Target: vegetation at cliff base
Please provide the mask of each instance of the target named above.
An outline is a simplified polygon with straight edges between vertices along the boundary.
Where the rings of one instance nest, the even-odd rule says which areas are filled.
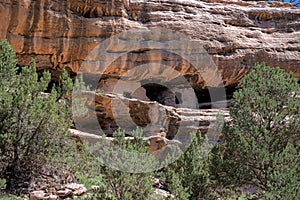
[[[18,68],[15,54],[7,40],[0,41],[0,199],[11,199],[7,197],[1,197],[2,194],[13,194],[21,196],[28,193],[31,189],[38,189],[43,187],[58,188],[69,181],[84,184],[88,191],[85,196],[72,198],[84,199],[128,200],[135,199],[156,199],[154,187],[163,189],[166,194],[162,199],[194,200],[199,199],[256,199],[277,200],[281,199],[290,200],[299,199],[300,195],[300,131],[300,87],[297,80],[292,75],[277,67],[270,67],[263,63],[255,65],[253,70],[243,78],[240,89],[234,93],[230,110],[231,120],[224,125],[222,141],[212,148],[203,148],[207,142],[207,137],[199,132],[195,133],[192,142],[187,150],[179,159],[167,166],[156,171],[144,173],[131,173],[115,170],[103,164],[97,157],[97,151],[106,155],[107,159],[111,158],[122,166],[137,160],[121,159],[107,146],[100,144],[92,146],[83,141],[76,142],[68,130],[72,123],[71,110],[69,99],[73,84],[66,71],[62,72],[61,77],[57,84],[50,87],[51,77],[50,72],[44,72],[42,76],[37,75],[34,61],[27,67]],[[120,129],[114,133],[113,144],[128,152],[150,153],[146,140],[134,138],[133,142],[125,139],[125,132]],[[145,169],[150,167],[152,160],[147,160],[138,167]],[[138,129],[136,135],[143,135],[142,130]]]
[[[49,72],[44,72],[42,77],[39,78],[36,72],[34,61],[28,67],[24,67],[19,71],[14,53],[7,40],[3,40],[0,44],[0,140],[0,179],[5,180],[6,190],[14,190],[18,188],[26,187],[34,175],[41,173],[42,168],[51,158],[54,154],[60,154],[66,146],[68,129],[70,125],[70,118],[67,104],[60,98],[63,96],[54,86],[49,94],[44,93],[50,82],[51,76]],[[72,87],[71,82],[65,70],[61,77],[61,81],[65,89],[70,91]]]
[[[215,161],[212,166],[215,177],[220,185],[233,189],[242,188],[254,188],[258,197],[264,199],[298,199],[300,196],[300,179],[299,175],[300,165],[299,147],[300,105],[300,88],[296,79],[279,68],[272,68],[263,64],[257,64],[254,69],[242,79],[242,88],[234,93],[233,101],[230,110],[231,122],[227,124],[224,130],[225,139],[223,144],[217,147],[219,151],[217,151]]]

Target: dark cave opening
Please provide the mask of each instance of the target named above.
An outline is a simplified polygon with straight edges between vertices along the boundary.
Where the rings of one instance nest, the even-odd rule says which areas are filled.
[[[149,84],[145,84],[142,86],[146,91],[146,96],[152,101],[156,101],[164,105],[177,107],[177,105],[181,104],[182,100],[181,99],[181,94],[177,92],[175,93],[168,88],[162,85],[154,83],[147,83]]]
[[[194,89],[198,102],[199,108],[202,109],[210,109],[213,107],[221,108],[226,108],[230,105],[230,101],[232,98],[233,94],[236,90],[236,86],[229,86],[225,88],[225,95],[224,92],[224,88],[200,88]],[[180,107],[182,103],[182,94],[179,92],[173,92],[168,88],[162,85],[154,83],[149,83],[142,86],[146,91],[146,96],[152,101],[156,101],[164,105],[172,106],[176,107]],[[211,97],[212,93],[214,95],[213,102]]]

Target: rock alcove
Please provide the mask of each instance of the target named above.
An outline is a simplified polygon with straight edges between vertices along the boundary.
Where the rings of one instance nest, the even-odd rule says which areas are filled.
[[[146,96],[152,101],[156,101],[164,105],[169,106],[178,107],[182,101],[181,98],[181,93],[177,92],[175,93],[170,89],[162,85],[154,83],[149,83],[142,86],[146,91]]]

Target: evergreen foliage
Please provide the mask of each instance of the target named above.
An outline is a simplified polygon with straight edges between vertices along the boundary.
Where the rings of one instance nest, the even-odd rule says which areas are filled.
[[[239,191],[244,190],[247,196],[250,192],[244,188],[251,188],[255,190],[251,198],[266,199],[284,199],[289,200],[300,199],[300,180],[299,176],[300,164],[299,148],[300,104],[300,87],[296,79],[279,68],[272,68],[264,64],[257,64],[254,69],[242,79],[242,88],[234,93],[232,104],[230,108],[231,121],[225,125],[223,132],[224,136],[223,142],[215,146],[211,152],[206,138],[196,133],[189,148],[179,159],[157,172],[148,172],[158,164],[156,156],[143,157],[150,154],[145,140],[141,139],[142,129],[137,129],[133,134],[135,139],[131,140],[125,139],[125,132],[120,129],[114,133],[114,140],[107,140],[103,137],[103,141],[93,145],[85,143],[76,150],[74,143],[70,139],[68,129],[71,124],[70,108],[63,97],[70,97],[73,84],[66,71],[63,72],[57,85],[51,88],[51,93],[44,93],[49,87],[51,76],[49,72],[44,72],[42,76],[38,78],[34,61],[27,67],[18,68],[15,54],[6,39],[0,42],[0,190],[5,189],[11,191],[17,190],[21,183],[29,183],[34,177],[38,176],[45,167],[49,170],[57,168],[70,171],[75,175],[78,182],[83,183],[90,189],[91,185],[100,186],[91,193],[91,199],[121,200],[140,199],[151,199],[153,192],[154,177],[158,177],[164,181],[173,198],[182,200],[189,199],[215,199],[217,191],[223,197],[245,199],[245,195]],[[79,90],[87,89],[80,77],[76,83]],[[84,113],[84,106],[79,102],[73,102],[73,106],[79,107],[78,111]],[[107,163],[112,163],[121,170],[112,169]],[[127,173],[131,171],[138,170],[146,173]],[[166,162],[175,155],[166,155]]]
[[[220,150],[215,152],[216,159],[212,167],[215,175],[221,185],[236,189],[243,187],[249,187],[256,188],[257,192],[261,198],[270,199],[297,199],[300,195],[299,164],[300,160],[298,148],[299,148],[299,139],[300,101],[299,97],[300,93],[300,88],[296,79],[279,68],[272,68],[264,64],[257,64],[254,70],[249,73],[242,81],[242,89],[234,93],[232,105],[230,109],[230,113],[232,120],[226,127],[224,131],[224,144],[217,147]]]
[[[194,199],[203,198],[209,195],[209,191],[210,182],[209,173],[209,161],[208,157],[210,147],[209,149],[207,145],[204,149],[204,143],[208,144],[206,140],[199,132],[195,134],[190,145],[185,153],[177,160],[173,163],[168,166],[165,170],[166,178],[165,180],[171,193],[178,199]]]
[[[53,87],[50,94],[43,93],[48,88],[51,78],[50,72],[44,72],[42,77],[38,78],[35,65],[33,61],[29,67],[22,67],[21,71],[18,73],[17,61],[13,50],[6,39],[0,42],[0,178],[6,179],[6,190],[14,189],[18,188],[20,182],[29,182],[33,175],[38,174],[44,165],[51,158],[53,154],[60,152],[64,148],[66,140],[65,140],[70,124],[69,109],[66,103],[61,98],[65,92],[69,91],[72,87],[72,83],[64,70],[61,80],[63,91],[60,91]]]
[[[98,177],[98,184],[100,183],[101,187],[93,193],[95,199],[106,199],[129,200],[137,199],[144,200],[150,199],[154,191],[152,185],[154,184],[153,173],[129,173],[125,167],[131,166],[130,162],[133,163],[138,167],[148,167],[143,165],[143,163],[135,163],[137,161],[134,157],[128,157],[122,158],[118,153],[117,149],[113,148],[110,142],[129,153],[129,152],[138,153],[148,152],[148,148],[145,144],[145,141],[138,138],[133,139],[137,142],[132,142],[125,138],[125,132],[119,128],[114,134],[114,141],[106,141],[104,136],[103,141],[91,146],[88,143],[85,149],[87,152],[82,152],[82,155],[86,154],[78,160],[78,156],[75,161],[78,164],[74,165],[77,172],[80,171],[85,174],[86,179],[85,183],[91,182],[97,182],[94,177]],[[113,169],[110,167],[104,165],[105,161],[114,162],[116,166],[122,166],[118,169]],[[141,129],[136,130],[141,136]]]
[[[130,173],[126,171],[126,167],[130,167],[133,163],[137,167],[141,168],[149,166],[150,162],[144,163],[138,161],[138,155],[136,158],[134,153],[145,153],[149,152],[145,141],[137,137],[134,138],[135,143],[125,139],[125,131],[118,129],[114,134],[114,139],[113,143],[125,151],[125,154],[134,155],[127,157],[123,158],[119,158],[120,155],[111,155],[111,151],[113,154],[117,154],[118,150],[111,148],[104,149],[104,153],[112,156],[117,166],[124,166],[119,170],[115,170],[108,167],[103,168],[104,179],[112,196],[119,200],[135,200],[133,199],[141,200],[145,200],[150,199],[151,195],[153,191],[152,185],[154,184],[153,178],[151,177],[152,173]],[[135,135],[142,135],[142,130],[137,128]]]

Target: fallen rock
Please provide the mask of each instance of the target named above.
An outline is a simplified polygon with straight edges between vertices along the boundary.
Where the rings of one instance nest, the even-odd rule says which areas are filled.
[[[44,192],[46,191],[41,190],[39,191],[34,191],[30,193],[30,200],[58,200],[59,198],[59,196],[52,194],[48,195]]]
[[[65,190],[59,190],[56,192],[56,196],[57,195],[62,198],[64,198],[72,196],[73,194],[72,190],[68,189],[63,189]]]
[[[154,191],[153,195],[152,193],[152,198],[158,200],[170,199],[174,199],[174,196],[170,194],[170,192],[160,189],[157,189],[157,187]]]
[[[74,191],[79,189],[85,187],[83,184],[71,183],[67,184],[66,183],[65,188],[72,190],[73,191]]]
[[[60,190],[56,190],[55,188],[42,187],[44,188],[30,193],[29,198],[31,200],[57,200],[62,198],[65,199],[71,198],[74,196],[80,196],[86,193],[87,191],[87,189],[84,184],[71,183],[64,185]]]
[[[154,136],[150,136],[149,138],[146,139],[148,139],[148,143],[147,143],[150,149],[151,154],[152,153],[158,150],[163,149],[166,145],[167,147],[168,141],[169,143],[168,139],[165,138],[158,135]]]
[[[59,196],[51,194],[52,195],[50,195],[44,198],[47,200],[58,200],[59,198]]]
[[[87,188],[83,186],[84,187],[81,187],[73,192],[74,195],[76,196],[80,196],[86,193],[87,192]]]
[[[72,183],[68,184],[65,186],[68,190],[69,189],[73,191],[73,195],[78,196],[80,196],[87,192],[87,188],[82,184]]]
[[[41,200],[45,199],[45,192],[42,190],[38,190],[40,191],[34,191],[30,193],[30,200]]]

